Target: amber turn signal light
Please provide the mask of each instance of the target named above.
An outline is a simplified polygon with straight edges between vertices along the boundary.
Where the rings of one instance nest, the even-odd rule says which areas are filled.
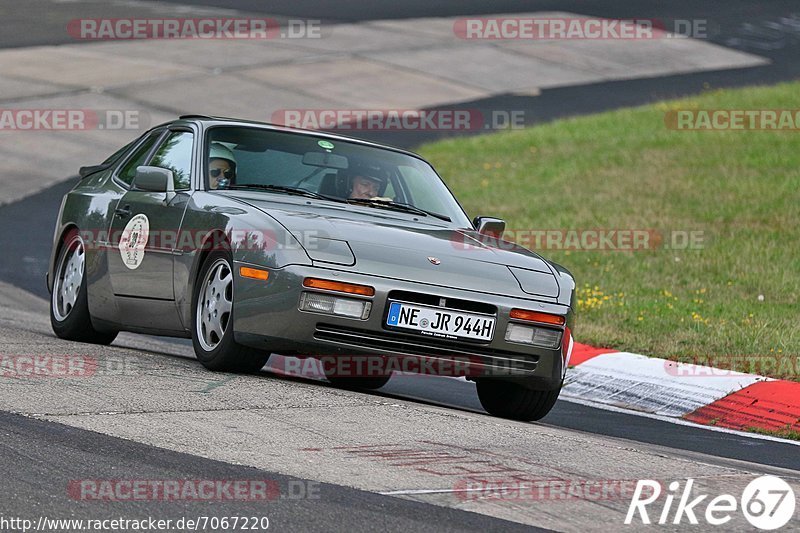
[[[242,266],[239,271],[241,277],[253,279],[266,281],[269,277],[269,272],[265,270]]]
[[[534,311],[519,309],[512,309],[510,313],[510,318],[527,321],[561,326],[565,324],[565,317],[558,315]]]
[[[370,286],[354,284],[322,279],[312,278],[305,278],[303,285],[309,288],[322,289],[339,292],[367,296],[373,296],[375,292],[374,288]]]

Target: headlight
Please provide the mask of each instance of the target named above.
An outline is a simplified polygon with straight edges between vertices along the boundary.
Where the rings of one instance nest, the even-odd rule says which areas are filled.
[[[371,307],[371,302],[359,299],[349,298],[317,293],[303,292],[300,299],[300,308],[301,310],[360,319],[364,319],[368,318]]]
[[[507,328],[505,340],[509,342],[532,345],[544,348],[553,349],[558,348],[560,344],[562,332],[559,330],[524,325],[513,323],[509,323]]]

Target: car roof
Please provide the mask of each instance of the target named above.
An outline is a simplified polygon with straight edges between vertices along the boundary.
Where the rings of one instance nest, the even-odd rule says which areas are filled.
[[[225,117],[221,117],[196,114],[181,115],[178,119],[161,124],[157,127],[169,126],[184,123],[194,123],[201,124],[204,129],[213,126],[223,125],[230,126],[247,126],[283,132],[308,135],[327,138],[333,140],[340,140],[392,151],[408,155],[426,162],[421,156],[413,152],[400,148],[353,137],[316,130],[297,128],[271,123]]]

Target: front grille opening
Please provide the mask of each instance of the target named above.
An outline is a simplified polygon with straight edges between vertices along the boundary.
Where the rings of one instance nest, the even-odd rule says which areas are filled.
[[[389,292],[388,296],[389,300],[396,300],[420,304],[437,307],[444,307],[463,311],[495,315],[497,314],[497,309],[494,305],[478,302],[428,294],[419,293],[407,291],[395,290]],[[445,300],[445,304],[442,306],[441,300]]]
[[[400,354],[406,354],[433,357],[476,357],[480,358],[488,363],[501,365],[505,362],[513,361],[516,368],[528,372],[533,372],[538,364],[539,356],[475,346],[476,345],[457,346],[452,343],[440,342],[436,339],[391,332],[376,332],[325,324],[318,324],[314,335],[315,339],[366,349],[378,349]]]

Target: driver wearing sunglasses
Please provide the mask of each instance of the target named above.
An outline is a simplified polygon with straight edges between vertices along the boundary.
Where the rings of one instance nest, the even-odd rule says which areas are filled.
[[[226,188],[235,182],[236,174],[236,161],[232,151],[224,145],[215,141],[210,147],[209,162],[209,188],[213,190]]]

